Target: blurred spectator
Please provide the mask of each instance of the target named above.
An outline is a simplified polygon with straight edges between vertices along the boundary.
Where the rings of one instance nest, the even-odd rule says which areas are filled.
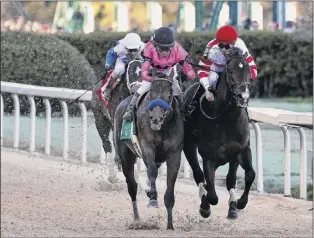
[[[176,32],[176,25],[172,23],[167,26],[174,32]]]
[[[22,16],[19,16],[16,21],[13,18],[3,22],[1,22],[1,32],[10,31],[20,31],[29,32],[44,33],[51,34],[55,33],[64,32],[64,29],[59,27],[58,26],[56,30],[52,30],[52,25],[50,24],[43,24],[37,21],[33,21],[27,20]]]
[[[252,19],[248,18],[243,22],[243,28],[246,30],[250,30],[251,24],[251,20]]]
[[[25,20],[23,16],[19,16],[16,23],[15,28],[16,31],[18,31],[22,30],[22,28],[24,24]]]
[[[284,32],[287,33],[291,33],[295,30],[295,26],[294,22],[290,21],[287,21],[284,28]]]
[[[259,28],[259,23],[256,21],[252,21],[250,26],[250,30],[253,31],[257,31]]]
[[[74,12],[72,16],[73,24],[73,31],[76,32],[83,32],[84,16],[84,15],[81,11],[79,6],[78,9]]]
[[[131,29],[131,31],[135,33],[139,33],[139,28],[137,24],[132,24]]]

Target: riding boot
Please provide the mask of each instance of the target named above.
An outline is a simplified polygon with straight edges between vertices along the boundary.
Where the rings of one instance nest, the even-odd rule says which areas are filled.
[[[112,94],[111,88],[106,88],[103,93],[103,97],[106,102],[110,102],[109,101],[111,97],[111,93]]]
[[[133,118],[133,114],[134,108],[136,104],[137,98],[141,95],[137,92],[136,91],[132,98],[123,116],[123,119],[127,121],[132,122]]]
[[[105,89],[103,93],[103,98],[107,107],[108,107],[109,103],[109,101],[111,98],[112,94],[113,86],[116,80],[117,79],[111,76],[110,77],[108,81],[108,84]]]
[[[189,102],[184,111],[186,118],[188,118],[189,119],[192,113],[195,109],[196,105],[197,105],[200,98],[204,92],[203,90],[198,89],[196,93],[190,102]]]

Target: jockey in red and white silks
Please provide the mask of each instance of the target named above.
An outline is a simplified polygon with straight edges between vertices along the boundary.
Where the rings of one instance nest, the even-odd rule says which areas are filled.
[[[211,40],[207,45],[204,52],[203,57],[200,58],[199,65],[205,66],[209,70],[202,69],[197,72],[199,78],[201,83],[205,89],[206,96],[207,100],[211,101],[215,99],[211,91],[214,87],[215,88],[218,77],[218,73],[224,71],[226,63],[226,60],[221,50],[227,50],[232,47],[236,47],[242,50],[244,56],[246,56],[246,60],[249,64],[250,68],[251,79],[254,80],[257,75],[257,68],[253,58],[249,52],[243,40],[238,37],[236,30],[232,27],[227,25],[228,26],[224,26],[217,30],[215,39]]]

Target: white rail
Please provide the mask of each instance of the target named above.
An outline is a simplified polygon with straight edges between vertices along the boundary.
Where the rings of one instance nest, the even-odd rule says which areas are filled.
[[[308,125],[312,123],[312,115],[308,113],[300,113],[268,108],[254,108],[250,107],[248,111],[251,119],[253,119],[252,125],[256,136],[256,147],[257,191],[262,193],[264,190],[263,181],[263,160],[262,137],[260,128],[258,122],[266,123],[278,126],[282,129],[284,136],[284,196],[291,196],[290,169],[290,139],[289,128],[296,128],[300,136],[300,198],[306,199],[307,161],[306,138],[302,125]],[[45,154],[49,155],[51,152],[51,107],[49,99],[53,98],[60,99],[63,115],[63,125],[64,129],[63,138],[63,157],[66,161],[69,156],[69,125],[68,104],[63,100],[73,100],[85,92],[84,90],[79,90],[62,88],[44,87],[6,82],[1,81],[1,92],[10,93],[14,104],[14,135],[13,148],[19,148],[19,133],[20,107],[18,95],[24,95],[28,96],[31,111],[30,116],[31,121],[30,134],[30,140],[29,151],[33,153],[36,149],[35,145],[36,117],[36,110],[34,96],[43,97],[46,110],[46,121],[45,125],[46,129],[45,140]],[[87,157],[87,114],[84,102],[91,100],[91,90],[82,96],[80,100],[79,105],[81,112],[81,135],[80,139],[81,147],[81,161],[85,164]],[[183,159],[181,165],[184,169],[184,178],[190,178],[190,169],[187,161]],[[2,94],[1,95],[1,145],[3,145],[3,117],[4,113],[3,109],[4,105]],[[104,157],[111,157],[105,154],[101,145],[100,154],[100,163],[104,163]],[[137,169],[141,171],[145,170],[145,166],[142,160],[138,160]],[[164,163],[161,167],[161,174],[166,174],[166,167]]]

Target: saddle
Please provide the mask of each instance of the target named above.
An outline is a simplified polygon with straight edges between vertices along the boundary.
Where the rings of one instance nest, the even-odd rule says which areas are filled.
[[[195,109],[197,104],[198,104],[200,97],[204,94],[205,90],[200,83],[201,82],[197,82],[189,87],[185,92],[184,95],[184,112],[187,117],[191,117],[190,116],[193,112]],[[218,73],[219,76],[215,87],[212,91],[212,92],[216,98],[217,95],[217,89],[219,85],[220,81],[219,79],[222,73],[223,72]]]
[[[113,83],[113,85],[110,85],[110,87],[112,91],[124,80],[126,80],[127,84],[127,86],[131,95],[135,93],[139,87],[140,87],[141,83],[140,81],[136,81],[131,83],[129,77],[130,77],[129,74],[134,74],[134,73],[138,74],[138,69],[136,68],[135,72],[133,72],[134,70],[133,68],[131,71],[129,66],[133,63],[141,63],[141,60],[136,60],[138,59],[130,61],[126,66],[126,69],[124,73],[114,82]],[[110,83],[112,83],[109,79],[110,79],[110,76],[113,71],[113,69],[111,69],[106,75],[104,79],[102,80],[100,85],[97,91],[98,96],[103,104],[107,107],[106,103],[104,99],[104,93],[105,91],[108,87]]]

